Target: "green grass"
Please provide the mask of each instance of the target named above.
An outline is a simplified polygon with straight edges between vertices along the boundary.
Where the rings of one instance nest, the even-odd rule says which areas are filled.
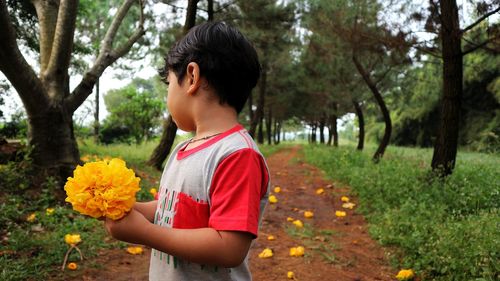
[[[334,148],[322,146],[305,146],[306,160],[320,167],[333,179],[350,185],[354,193],[359,196],[359,209],[367,218],[370,224],[370,234],[382,244],[389,247],[394,266],[415,269],[423,280],[497,280],[500,275],[500,218],[499,214],[500,194],[500,158],[494,155],[466,152],[460,152],[457,159],[457,165],[453,174],[444,180],[434,179],[429,171],[432,149],[422,149],[389,147],[384,158],[378,165],[371,161],[372,149],[369,147],[367,152],[359,152],[351,147]]]

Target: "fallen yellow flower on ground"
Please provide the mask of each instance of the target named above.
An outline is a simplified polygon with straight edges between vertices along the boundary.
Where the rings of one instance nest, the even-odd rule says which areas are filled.
[[[273,204],[278,202],[278,198],[277,200],[276,196],[272,195],[270,195],[268,199],[271,204]]]
[[[294,279],[295,277],[294,272],[290,271],[288,271],[287,274],[287,278],[290,279]]]
[[[278,186],[277,185],[274,189],[275,194],[276,193],[280,193],[281,192],[281,188]]]
[[[404,270],[400,270],[396,276],[397,279],[401,281],[404,280],[409,280],[413,279],[414,275],[414,273],[412,269],[402,269]]]
[[[346,196],[342,196],[341,199],[342,202],[348,202],[351,200]]]
[[[342,204],[342,207],[348,209],[353,209],[356,204],[349,202]]]
[[[25,219],[29,222],[32,222],[36,220],[36,213],[32,213]]]
[[[273,256],[273,253],[271,249],[267,248],[266,248],[257,256],[260,258],[269,258]]]
[[[295,220],[291,217],[287,217],[287,221],[291,222]]]
[[[297,257],[303,256],[305,251],[305,248],[301,246],[297,246],[299,247],[292,247],[289,252],[290,256]]]
[[[324,189],[322,188],[320,188],[316,190],[316,194],[319,195],[323,194],[324,193]]]
[[[130,246],[128,247],[127,248],[127,252],[130,254],[135,255],[142,254],[143,252],[143,248],[139,246]]]
[[[346,216],[346,212],[342,211],[336,211],[335,214],[337,217],[345,217]]]
[[[156,197],[157,193],[157,189],[155,188],[151,188],[149,191],[152,196],[155,197]]]
[[[67,267],[68,269],[72,270],[76,270],[78,267],[76,263],[72,262],[68,264]]]
[[[276,239],[274,235],[268,235],[267,240],[272,241]]]
[[[64,238],[65,242],[70,245],[75,245],[81,242],[81,238],[79,234],[66,234]]]
[[[307,218],[312,218],[314,215],[315,214],[311,211],[305,211],[304,213],[304,217]]]
[[[74,171],[74,176],[68,178],[64,188],[67,194],[66,202],[70,202],[75,210],[82,214],[91,216],[95,218],[106,217],[117,220],[123,217],[132,207],[136,201],[136,192],[140,190],[139,185],[140,178],[136,177],[133,170],[126,167],[126,164],[122,159],[114,158],[108,161],[103,161],[89,162],[82,166],[78,166]]]
[[[301,228],[303,227],[303,225],[302,221],[298,220],[294,220],[296,221],[293,221],[293,223],[296,227]]]

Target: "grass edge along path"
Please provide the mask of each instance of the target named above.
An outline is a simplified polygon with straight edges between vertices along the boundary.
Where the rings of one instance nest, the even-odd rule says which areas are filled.
[[[421,163],[429,163],[416,148],[409,157],[400,152],[390,153],[377,165],[372,162],[369,154],[357,151],[353,148],[337,148],[322,146],[304,146],[306,161],[324,170],[328,177],[349,185],[360,198],[360,210],[370,223],[370,234],[389,251],[392,265],[399,268],[412,268],[422,280],[498,280],[500,273],[498,262],[500,253],[500,223],[499,215],[500,193],[500,173],[498,169],[500,158],[493,157],[487,161],[482,161],[484,154],[467,154],[466,161],[459,159],[454,174],[443,181],[431,179],[427,166]]]

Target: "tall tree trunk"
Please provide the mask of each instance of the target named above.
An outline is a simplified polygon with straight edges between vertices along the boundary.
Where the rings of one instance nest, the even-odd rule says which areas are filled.
[[[213,0],[207,0],[207,9],[208,17],[208,21],[213,21],[214,19],[214,4]]]
[[[332,136],[333,134],[333,143],[334,147],[338,147],[339,137],[338,135],[337,120],[338,119],[336,114],[333,114],[330,121],[332,130],[330,132]]]
[[[324,117],[323,116],[320,120],[319,125],[320,141],[321,144],[325,144],[325,140],[324,131],[326,121]]]
[[[272,135],[273,137],[272,128],[272,107],[270,106],[269,105],[268,116],[266,119],[266,130],[268,145],[271,145],[272,143]]]
[[[317,124],[315,123],[313,123],[311,127],[311,143],[315,144],[317,140]]]
[[[460,30],[457,5],[455,0],[440,0],[441,18],[442,55],[443,61],[443,96],[441,100],[441,114],[440,123],[435,144],[431,166],[433,170],[444,176],[451,174],[454,168],[455,164],[458,145],[458,140],[460,113],[463,88],[463,56],[461,46]]]
[[[164,161],[168,155],[175,139],[176,134],[177,130],[177,125],[173,121],[171,115],[170,115],[165,123],[164,122],[163,134],[159,144],[154,150],[150,158],[147,163],[147,164],[152,166],[159,170],[162,170],[162,165]]]
[[[176,135],[178,127],[177,126],[170,115],[164,122],[163,130],[160,142],[151,155],[147,163],[147,164],[152,166],[159,170],[162,170],[162,165],[165,160],[169,154],[172,148]],[[196,20],[197,4],[200,0],[189,0],[187,9],[186,18],[183,30],[185,35],[194,25],[195,27]]]
[[[274,138],[275,140],[274,142],[277,146],[281,141],[281,127],[282,129],[281,121],[277,121],[273,124],[275,125],[274,134]]]
[[[384,101],[382,96],[378,90],[375,84],[372,80],[369,74],[360,63],[357,58],[355,54],[353,54],[352,58],[355,65],[358,71],[367,85],[370,89],[378,104],[384,119],[385,125],[385,129],[383,137],[376,151],[373,156],[373,161],[378,162],[383,155],[387,146],[388,146],[390,140],[392,129],[392,125],[389,112]]]
[[[253,137],[255,137],[255,134],[258,123],[262,120],[264,114],[265,98],[267,83],[267,61],[264,56],[263,60],[262,65],[261,77],[259,83],[259,98],[257,103],[257,107],[250,124],[249,134]]]
[[[259,125],[257,133],[257,141],[259,144],[263,144],[264,143],[264,139],[263,126],[264,128],[263,120],[264,120],[263,116],[262,116],[259,121]]]
[[[95,143],[99,143],[99,131],[100,127],[99,118],[99,99],[100,95],[99,82],[99,78],[98,78],[95,85],[96,93],[95,100],[95,104],[94,123],[94,137]]]
[[[359,132],[358,141],[357,150],[363,150],[364,146],[364,139],[365,135],[364,126],[364,119],[363,112],[361,106],[358,101],[352,100],[353,105],[355,109],[357,117],[358,117]]]

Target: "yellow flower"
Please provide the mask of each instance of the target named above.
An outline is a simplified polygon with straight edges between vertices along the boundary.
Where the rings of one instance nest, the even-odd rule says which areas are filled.
[[[324,189],[322,188],[320,188],[316,190],[316,194],[319,195],[323,194],[324,193]]]
[[[311,211],[305,211],[304,213],[304,217],[307,218],[312,218],[314,215],[315,214]]]
[[[349,202],[342,204],[342,207],[348,209],[353,209],[356,204]]]
[[[346,196],[342,196],[341,199],[342,202],[348,202],[351,200]]]
[[[276,196],[272,195],[270,195],[268,199],[270,203],[271,203],[273,204],[278,202],[278,198],[277,200]]]
[[[150,194],[152,194],[153,197],[156,197],[157,193],[158,193],[156,188],[152,188],[149,190]]]
[[[272,241],[276,239],[275,236],[271,235],[268,235],[267,240]]]
[[[36,220],[36,213],[32,213],[25,219],[29,222],[32,222]]]
[[[143,252],[143,248],[139,246],[129,246],[131,247],[127,247],[127,252],[130,254],[135,255],[142,254]]]
[[[64,188],[67,194],[66,202],[70,202],[75,210],[82,214],[91,216],[95,218],[106,217],[116,220],[122,218],[132,207],[136,200],[135,195],[139,189],[139,184],[140,178],[136,177],[133,170],[127,168],[125,161],[115,158],[108,161],[87,162],[84,166],[78,166],[74,171],[74,176],[69,178],[66,183]]]
[[[64,238],[66,243],[70,245],[75,245],[81,242],[81,238],[79,234],[66,234]]]
[[[402,280],[409,280],[413,279],[414,275],[414,273],[412,269],[402,269],[404,270],[400,270],[396,276],[397,279],[401,281]]]
[[[303,225],[302,221],[298,220],[294,220],[296,221],[293,221],[293,224],[298,228],[302,228],[303,226]]]
[[[281,192],[281,188],[278,186],[277,185],[274,189],[275,194],[276,193],[280,193]]]
[[[67,267],[68,269],[72,270],[76,270],[78,267],[76,263],[72,262],[68,264]]]
[[[267,248],[266,248],[257,256],[260,258],[269,258],[273,256],[273,253],[271,249]]]
[[[287,221],[290,222],[294,221],[295,220],[291,217],[287,217]]]
[[[345,217],[346,216],[346,212],[342,211],[336,211],[335,214],[337,217]]]
[[[304,247],[300,246],[296,247],[294,247],[290,248],[289,255],[295,257],[299,257],[304,255],[304,251],[305,251]]]
[[[47,208],[46,211],[46,215],[48,215],[48,216],[53,214],[55,210],[54,208]]]
[[[294,279],[295,277],[294,272],[290,271],[288,271],[287,274],[287,278],[290,279]]]

